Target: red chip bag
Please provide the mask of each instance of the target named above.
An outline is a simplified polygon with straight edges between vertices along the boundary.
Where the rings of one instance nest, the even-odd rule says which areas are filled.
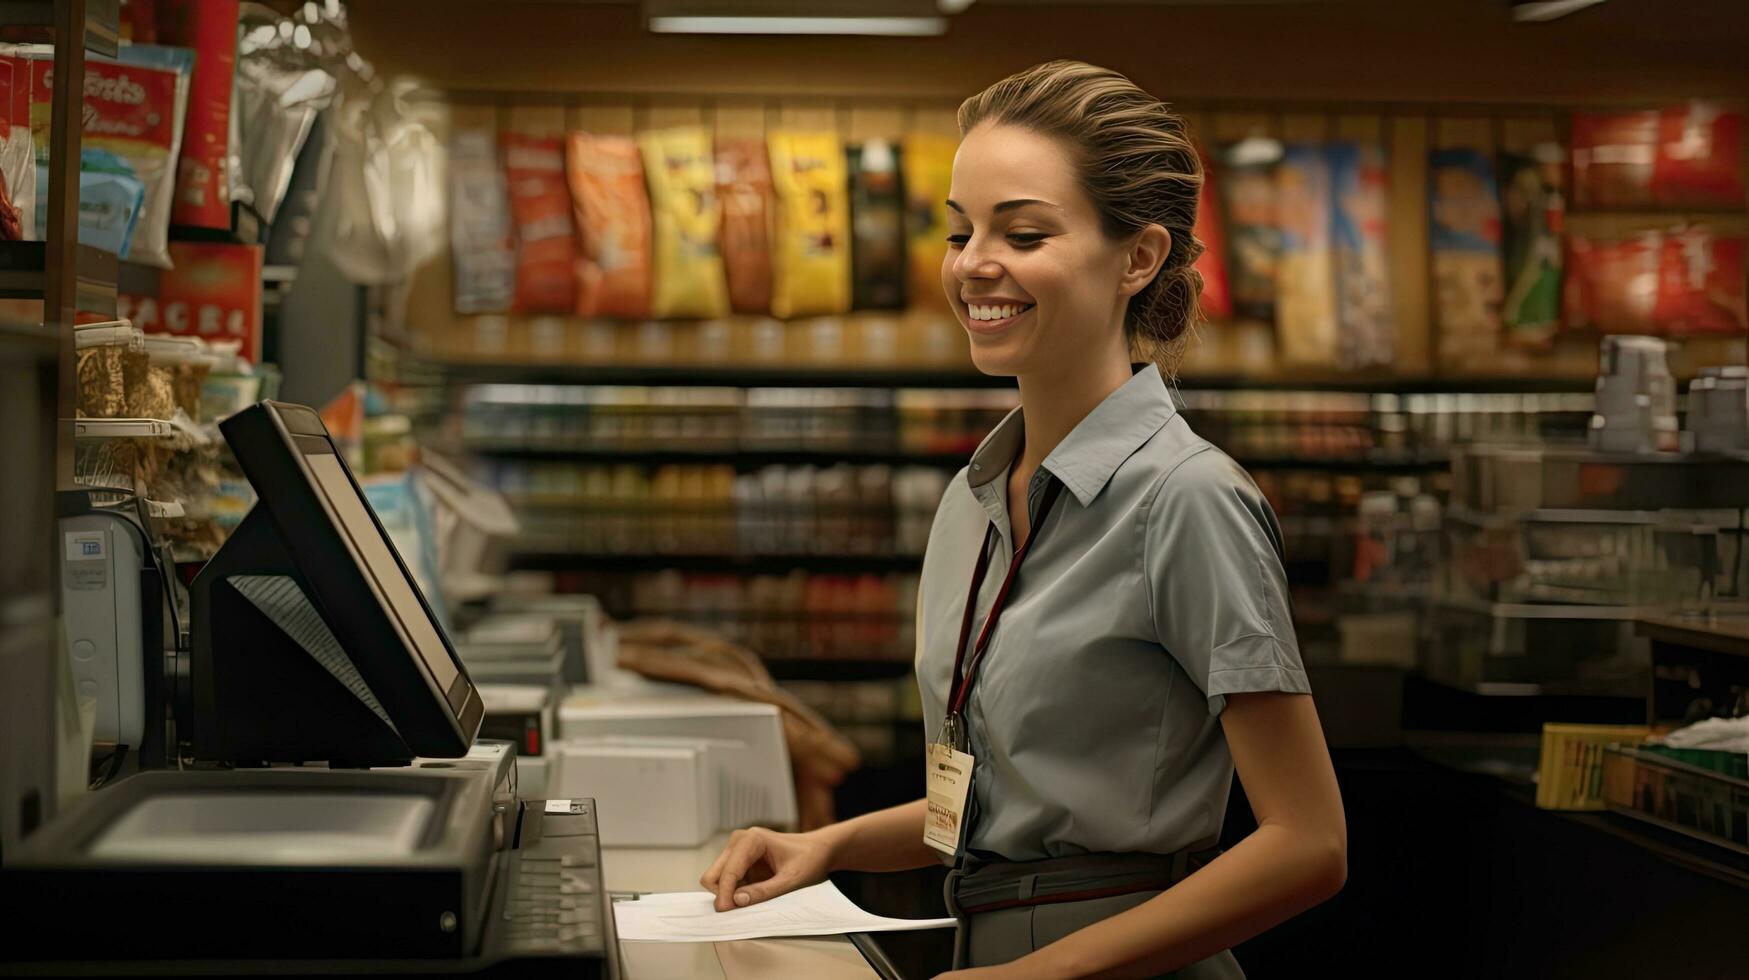
[[[507,185],[516,237],[516,267],[512,313],[570,313],[576,306],[575,238],[572,226],[570,200],[566,188],[562,144],[560,140],[507,132],[500,141],[505,153]]]
[[[1642,207],[1653,203],[1652,184],[1660,121],[1656,110],[1608,114],[1579,112],[1572,117],[1572,156],[1574,176],[1574,200],[1577,207]]]
[[[1654,311],[1659,291],[1659,269],[1662,252],[1662,235],[1654,231],[1619,240],[1600,240],[1578,235],[1570,235],[1565,298],[1569,329],[1586,329],[1612,333],[1646,334],[1654,331]]]
[[[1656,154],[1651,180],[1651,193],[1658,204],[1672,207],[1741,209],[1744,204],[1742,137],[1742,111],[1724,109],[1713,103],[1697,102],[1664,110],[1660,115]]]
[[[1673,336],[1743,333],[1749,326],[1745,310],[1744,238],[1735,236],[1716,236],[1705,226],[1690,226],[1668,233],[1663,240],[1658,288],[1653,317],[1658,330]]]
[[[1198,148],[1202,164],[1204,180],[1199,197],[1197,213],[1193,234],[1204,245],[1204,251],[1193,266],[1202,275],[1203,287],[1200,303],[1202,312],[1210,318],[1224,319],[1232,316],[1232,302],[1229,288],[1214,171],[1207,156]]]
[[[652,279],[652,229],[649,200],[644,178],[642,159],[636,142],[630,138],[576,132],[570,134],[565,167],[582,252],[576,267],[577,288],[575,310],[579,315],[641,318],[649,316]]]

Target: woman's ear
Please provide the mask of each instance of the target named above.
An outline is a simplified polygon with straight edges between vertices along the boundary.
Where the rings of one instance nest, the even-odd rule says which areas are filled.
[[[1171,233],[1158,223],[1148,225],[1136,234],[1128,250],[1126,267],[1120,283],[1120,292],[1126,299],[1135,295],[1153,281],[1167,257],[1172,243]]]

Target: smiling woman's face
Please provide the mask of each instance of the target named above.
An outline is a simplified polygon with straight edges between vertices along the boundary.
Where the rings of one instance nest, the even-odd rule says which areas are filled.
[[[979,371],[994,375],[1049,375],[1108,357],[1128,357],[1122,323],[1129,294],[1122,289],[1128,249],[1104,235],[1095,205],[1080,186],[1073,163],[1059,140],[1004,123],[978,126],[965,136],[955,158],[948,212],[950,246],[942,267],[943,286],[970,340],[972,358]]]

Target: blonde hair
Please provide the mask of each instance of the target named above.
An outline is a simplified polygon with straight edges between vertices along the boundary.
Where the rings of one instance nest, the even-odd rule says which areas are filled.
[[[1009,76],[962,103],[957,116],[962,136],[983,123],[1015,125],[1063,141],[1076,161],[1082,186],[1098,208],[1105,233],[1115,240],[1157,223],[1171,234],[1170,250],[1154,280],[1129,300],[1125,321],[1126,334],[1134,350],[1157,364],[1171,378],[1189,342],[1189,332],[1200,317],[1198,302],[1203,280],[1192,265],[1205,249],[1193,232],[1204,171],[1182,118],[1118,72],[1075,61],[1057,59]]]

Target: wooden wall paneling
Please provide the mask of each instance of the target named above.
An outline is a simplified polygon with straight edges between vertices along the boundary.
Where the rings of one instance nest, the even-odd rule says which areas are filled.
[[[839,128],[836,108],[834,104],[817,102],[797,103],[784,102],[777,106],[777,128],[795,131],[838,132]]]
[[[1253,136],[1282,136],[1279,118],[1263,112],[1223,112],[1215,112],[1211,118],[1211,131],[1213,140],[1219,144],[1231,143]]]
[[[569,110],[568,121],[570,128],[600,135],[632,135],[636,130],[636,109],[630,101],[615,103],[587,103],[573,107]]]
[[[845,131],[847,139],[857,142],[876,139],[895,140],[903,136],[906,129],[907,113],[902,106],[870,104],[848,106]]]
[[[1338,140],[1377,144],[1383,145],[1384,139],[1385,120],[1379,115],[1358,115],[1347,114],[1336,117],[1334,124],[1334,138]]]
[[[505,128],[509,131],[537,137],[558,137],[564,134],[566,126],[566,107],[559,105],[512,105],[506,112]]]
[[[640,132],[682,127],[696,127],[705,124],[705,110],[702,102],[676,102],[660,101],[647,104],[639,121]]]
[[[1390,271],[1393,307],[1398,326],[1397,373],[1407,376],[1427,375],[1434,372],[1434,325],[1427,210],[1428,178],[1429,120],[1421,115],[1390,115],[1385,126],[1389,165],[1389,197]]]
[[[1561,139],[1558,120],[1552,113],[1546,115],[1524,116],[1506,116],[1500,119],[1498,125],[1498,148],[1502,151],[1521,154],[1527,153],[1542,143],[1559,143]]]
[[[922,104],[913,108],[910,114],[909,126],[912,131],[938,134],[958,139],[957,104]]]
[[[1283,114],[1280,120],[1280,136],[1284,141],[1292,143],[1320,143],[1330,139],[1332,127],[1330,117],[1322,114],[1296,112]]]
[[[715,105],[713,110],[715,134],[718,138],[763,138],[766,128],[766,106],[760,103],[741,101],[724,101]]]

